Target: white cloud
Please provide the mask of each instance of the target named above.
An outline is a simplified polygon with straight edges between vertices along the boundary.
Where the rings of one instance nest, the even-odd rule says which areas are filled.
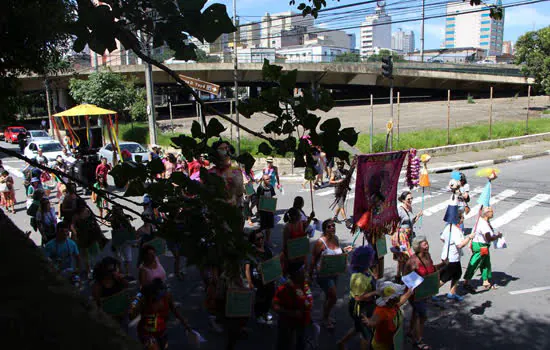
[[[505,27],[524,27],[530,29],[532,29],[534,25],[537,29],[550,25],[550,13],[542,13],[541,10],[531,6],[526,6],[522,7],[512,8],[506,11],[505,18]]]

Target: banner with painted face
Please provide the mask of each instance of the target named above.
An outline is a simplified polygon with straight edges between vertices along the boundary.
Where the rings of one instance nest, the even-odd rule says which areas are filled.
[[[357,172],[355,193],[354,214],[355,223],[362,222],[361,228],[370,234],[377,236],[383,233],[390,233],[393,228],[398,224],[399,220],[396,203],[397,199],[397,192],[399,177],[407,151],[397,151],[366,155],[359,155],[357,163]],[[366,215],[369,218],[365,220],[359,220]]]

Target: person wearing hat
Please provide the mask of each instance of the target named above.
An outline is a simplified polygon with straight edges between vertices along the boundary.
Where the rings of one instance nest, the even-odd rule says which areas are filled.
[[[281,186],[279,177],[278,168],[278,167],[273,164],[274,160],[272,156],[268,156],[266,159],[267,165],[263,170],[263,175],[268,175],[270,178],[270,183],[273,188],[281,189],[280,188]]]
[[[268,246],[273,246],[271,239],[271,231],[274,227],[275,223],[274,218],[275,214],[272,212],[259,209],[258,211],[260,219],[260,228],[265,230],[266,237],[265,242]],[[276,194],[275,190],[271,184],[271,178],[268,174],[264,174],[260,184],[257,188],[256,193],[258,200],[260,201],[262,197],[273,198]]]
[[[378,297],[376,300],[376,307],[371,318],[362,314],[362,322],[368,327],[375,329],[372,345],[372,349],[377,350],[389,350],[394,348],[393,338],[403,321],[403,314],[399,308],[409,299],[413,292],[412,288],[405,292],[406,286],[390,282],[382,282],[378,281],[376,290]]]
[[[152,152],[149,153],[149,161],[153,161],[151,160],[162,158],[162,150],[160,146],[155,144],[154,144],[151,146]]]
[[[344,168],[345,162],[342,160],[337,160],[337,168],[332,173],[329,183],[335,186],[335,197],[339,198],[336,204],[336,209],[334,214],[333,221],[339,222],[338,215],[341,214],[346,224],[349,224],[345,210],[345,197],[341,194],[345,189],[341,185],[350,174],[349,170]]]
[[[352,272],[350,280],[350,297],[348,307],[349,314],[354,322],[354,326],[347,333],[337,344],[339,349],[345,349],[345,344],[357,334],[361,335],[360,344],[362,349],[368,349],[374,330],[366,326],[362,321],[362,315],[366,314],[367,317],[371,317],[376,306],[375,301],[377,296],[376,285],[376,280],[370,269],[374,265],[375,252],[372,246],[362,246],[355,249],[351,256],[351,261],[350,265]]]

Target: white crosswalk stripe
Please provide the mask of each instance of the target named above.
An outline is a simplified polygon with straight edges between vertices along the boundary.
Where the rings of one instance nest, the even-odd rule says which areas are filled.
[[[24,178],[24,174],[18,169],[7,165],[4,165],[4,169],[6,170],[13,175],[19,178]]]
[[[445,209],[446,209],[449,204],[449,200],[445,200],[445,201],[424,210],[423,213],[424,216],[430,216],[436,213]],[[483,188],[484,187],[476,187],[475,189],[469,192],[471,196],[472,195],[478,194],[482,192]]]
[[[491,221],[491,223],[494,228],[498,228],[503,226],[518,218],[525,212],[530,208],[534,207],[542,202],[547,202],[550,198],[550,194],[538,194],[537,195],[513,208],[502,214],[496,219]]]
[[[496,195],[496,196],[492,197],[490,202],[492,206],[493,205],[509,197],[514,196],[518,192],[513,190],[507,189]],[[478,215],[481,206],[479,204],[472,208],[471,209],[470,213],[465,216],[465,219],[469,219]]]
[[[543,236],[546,232],[550,231],[550,217],[543,220],[530,228],[529,230],[525,231],[525,235],[526,234],[537,236]]]

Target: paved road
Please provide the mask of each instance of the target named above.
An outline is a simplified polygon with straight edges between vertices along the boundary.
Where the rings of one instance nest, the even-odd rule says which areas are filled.
[[[493,185],[495,216],[492,224],[503,232],[510,247],[500,251],[492,250],[492,260],[495,280],[503,287],[495,291],[466,295],[465,301],[459,304],[443,301],[430,305],[425,340],[436,349],[516,349],[522,347],[529,349],[550,349],[550,336],[546,333],[550,320],[550,260],[547,253],[550,249],[550,180],[547,175],[550,171],[550,156],[501,165],[501,176]],[[184,313],[208,341],[202,348],[207,349],[223,349],[223,337],[208,330],[206,315],[202,309],[203,291],[196,269],[190,268],[184,282],[170,277],[169,283]],[[450,174],[435,174],[431,176],[433,187],[425,193],[425,217],[422,225],[416,232],[428,236],[433,257],[439,257],[442,245],[437,237],[443,226],[442,219],[448,195],[443,189],[448,181]],[[334,349],[335,341],[344,334],[351,325],[347,312],[347,278],[343,277],[339,282],[338,301],[334,311],[338,326],[334,333],[322,332],[320,340],[321,349]],[[11,216],[23,230],[30,230],[27,217],[24,211],[24,194],[18,170],[24,164],[13,159],[2,158],[6,167],[16,178],[17,214]],[[259,345],[268,348],[274,347],[275,329],[256,325],[252,320],[249,324],[251,331],[249,338],[240,344],[239,349],[257,349]],[[306,201],[306,210],[310,210],[311,202],[308,191],[295,184],[286,184],[284,195],[278,194],[281,212],[292,204],[293,196],[302,195]],[[328,207],[332,201],[332,188],[318,190],[314,195],[314,203],[317,216],[322,219],[331,217]],[[181,327],[177,323],[171,322],[170,341],[177,348],[186,347],[187,341]],[[323,298],[318,287],[314,286],[315,301],[314,320],[320,320]],[[466,171],[474,193],[485,184],[484,179],[476,178],[473,171]],[[350,243],[352,238],[341,223],[336,229],[343,243]],[[390,256],[386,256],[386,277],[391,278],[394,273],[394,264]],[[172,258],[167,256],[161,259],[168,272],[172,272]],[[275,242],[280,244],[282,224],[278,222],[274,236]],[[414,209],[419,210],[421,203],[421,192],[415,191]],[[466,222],[466,227],[472,227],[476,217],[471,216]],[[39,244],[39,236],[33,232],[31,238]],[[347,205],[350,212],[353,206],[353,197]],[[465,252],[463,266],[469,258],[469,252]],[[350,343],[350,348],[356,348],[358,343]],[[405,306],[406,313],[410,313],[410,306]],[[446,293],[448,287],[443,287],[441,293]],[[110,253],[108,245],[103,253]],[[318,232],[311,242],[319,237]],[[130,330],[135,335],[135,327]]]

